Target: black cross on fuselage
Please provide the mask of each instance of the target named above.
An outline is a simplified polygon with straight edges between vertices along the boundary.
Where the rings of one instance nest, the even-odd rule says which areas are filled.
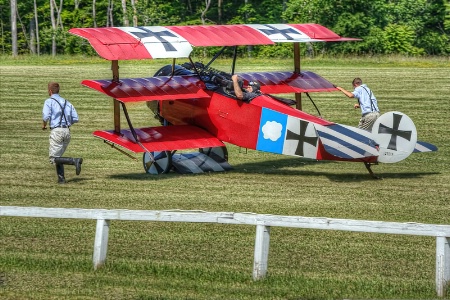
[[[313,146],[316,146],[317,141],[318,137],[309,137],[305,136],[307,127],[308,127],[309,123],[309,122],[301,120],[300,121],[300,134],[297,134],[289,130],[287,131],[286,140],[297,140],[298,144],[296,149],[295,154],[300,156],[304,156],[304,143],[307,143]]]
[[[170,37],[177,37],[177,36],[169,31],[165,30],[165,31],[154,32],[147,29],[143,27],[136,27],[138,28],[145,32],[137,32],[131,31],[129,32],[141,39],[143,38],[150,37],[154,37],[163,44],[164,47],[166,51],[177,51],[177,50],[170,42],[163,38],[163,36]]]
[[[389,144],[387,148],[396,151],[397,149],[397,136],[399,136],[409,141],[411,140],[412,131],[399,130],[399,125],[403,115],[399,115],[394,113],[393,116],[393,128],[390,128],[385,125],[380,123],[379,130],[378,128],[378,133],[389,134],[391,134],[391,138]]]
[[[278,29],[270,25],[264,25],[269,28],[271,29],[257,29],[260,31],[264,33],[269,36],[272,35],[276,34],[280,34],[284,36],[287,40],[293,40],[293,39],[288,33],[296,34],[300,34],[300,33],[292,28],[282,29]]]

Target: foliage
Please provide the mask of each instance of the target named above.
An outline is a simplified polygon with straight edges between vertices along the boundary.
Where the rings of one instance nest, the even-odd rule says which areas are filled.
[[[206,24],[269,23],[317,23],[325,26],[344,36],[355,37],[363,39],[362,43],[318,44],[313,46],[316,53],[346,54],[398,53],[409,55],[450,55],[448,44],[450,33],[449,19],[450,11],[448,0],[438,0],[434,1],[422,0],[413,1],[407,0],[388,1],[384,0],[312,0],[308,1],[300,0],[246,0],[220,1],[222,5],[218,6],[219,0],[213,1],[205,14]],[[205,7],[205,0],[177,0],[173,1],[157,0],[145,0],[135,1],[135,12],[130,1],[126,1],[126,13],[123,12],[121,0],[96,0],[94,15],[93,0],[85,1],[61,1],[63,5],[61,14],[62,26],[56,33],[58,54],[83,53],[90,55],[94,54],[82,39],[70,37],[66,30],[76,27],[124,26],[125,21],[132,23],[135,14],[138,26],[201,24],[200,16]],[[18,42],[19,54],[30,53],[32,46],[31,27],[34,20],[33,1],[18,1]],[[36,0],[39,32],[40,54],[50,54],[52,50],[52,37],[54,33],[50,21],[50,0]],[[0,50],[2,54],[11,54],[10,0],[0,0],[0,19],[1,23]],[[252,50],[251,56],[259,55],[263,56],[284,57],[289,54],[284,51],[286,47],[283,46],[254,52],[250,46],[246,51]],[[112,7],[111,19],[107,12]]]
[[[385,53],[390,54],[394,53],[407,54],[422,54],[422,49],[415,48],[412,44],[415,36],[413,30],[407,26],[403,25],[389,25],[385,28],[383,41]]]

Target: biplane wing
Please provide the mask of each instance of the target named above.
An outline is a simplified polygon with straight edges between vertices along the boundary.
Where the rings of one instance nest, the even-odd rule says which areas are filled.
[[[345,38],[318,24],[250,24],[246,25],[203,25],[181,26],[151,26],[129,27],[81,28],[73,28],[69,30],[70,33],[87,39],[92,46],[100,56],[108,60],[120,60],[189,57],[193,47],[206,46],[268,45],[283,42],[319,42],[360,40],[352,38]]]
[[[209,98],[210,96],[205,90],[205,83],[197,76],[158,76],[147,78],[136,78],[122,79],[117,82],[110,80],[86,80],[82,81],[83,85],[99,91],[122,102],[132,102],[158,100],[172,100]],[[275,94],[280,93],[318,92],[335,91],[336,89],[334,85],[322,77],[315,73],[309,71],[305,71],[300,73],[290,72],[274,72],[240,73],[239,76],[247,81],[258,81],[261,85],[261,91],[265,93]]]
[[[284,93],[293,93],[316,92],[336,91],[337,89],[333,84],[314,72],[306,71],[302,71],[301,73],[291,72],[265,72],[245,73],[240,73],[239,76],[248,82],[255,81],[260,83],[262,92],[271,94]]]
[[[225,145],[213,135],[202,129],[196,126],[186,125],[178,125],[176,126],[163,126],[134,129],[136,134],[136,138],[131,130],[127,129],[122,129],[119,134],[113,130],[101,130],[93,132],[94,136],[102,139],[111,143],[125,148],[135,153],[139,153],[153,151],[163,151],[182,150],[198,148],[215,147],[221,147]]]
[[[89,87],[116,99],[122,102],[132,102],[158,100],[193,99],[209,98],[210,96],[204,91],[205,85],[198,77],[190,76],[158,76],[160,77],[140,78],[122,79],[118,82],[110,80],[86,80],[82,81],[82,85]]]

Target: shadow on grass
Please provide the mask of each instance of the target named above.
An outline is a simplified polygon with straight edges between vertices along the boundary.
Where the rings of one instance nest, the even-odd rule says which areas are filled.
[[[261,174],[287,176],[293,176],[312,177],[323,176],[334,182],[357,182],[370,181],[374,180],[367,171],[363,163],[323,161],[318,161],[299,158],[282,159],[262,161],[245,163],[233,165],[233,169],[226,173]],[[136,180],[161,180],[187,176],[210,176],[211,172],[195,174],[181,174],[172,170],[168,174],[152,175],[144,173],[138,173],[118,174],[112,175],[109,177],[115,179]],[[373,166],[372,171],[381,179],[404,179],[421,178],[425,176],[439,174],[439,172],[421,172],[395,173],[395,165],[392,169],[392,172],[377,173],[376,166]],[[350,163],[354,165],[355,173],[336,173],[327,166],[328,171],[319,171],[324,165],[337,164],[348,164]],[[318,170],[301,170],[307,166],[314,166]]]

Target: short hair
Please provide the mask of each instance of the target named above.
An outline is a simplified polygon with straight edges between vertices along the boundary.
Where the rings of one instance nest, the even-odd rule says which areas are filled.
[[[49,83],[48,84],[48,90],[52,92],[54,94],[58,94],[60,89],[59,83],[55,82],[51,82]]]
[[[354,78],[353,82],[352,83],[353,86],[358,85],[358,86],[362,84],[362,82],[361,78]]]

